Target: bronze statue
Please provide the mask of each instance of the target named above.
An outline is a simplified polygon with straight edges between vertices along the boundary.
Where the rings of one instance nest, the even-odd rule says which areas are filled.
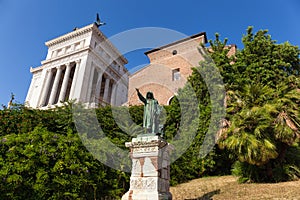
[[[140,90],[136,88],[137,93],[139,98],[144,104],[143,124],[143,127],[146,128],[147,133],[157,134],[158,135],[160,134],[159,117],[159,116],[161,112],[161,108],[158,102],[154,97],[153,93],[149,91],[146,95],[146,99],[139,91]]]

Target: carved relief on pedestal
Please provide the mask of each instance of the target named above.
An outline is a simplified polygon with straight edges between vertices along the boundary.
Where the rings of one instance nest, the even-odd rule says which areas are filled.
[[[154,178],[148,178],[146,182],[146,188],[144,189],[149,189],[153,190],[156,189],[156,182]]]
[[[132,190],[136,189],[153,190],[157,189],[157,179],[153,178],[144,178],[140,177],[140,178],[131,179],[130,184],[131,187],[129,188]]]
[[[144,185],[144,183],[142,182],[144,182],[142,178],[138,178],[134,184],[135,184],[135,188],[138,189],[143,189]]]
[[[132,176],[141,176],[142,169],[141,166],[139,159],[133,159],[132,164]]]

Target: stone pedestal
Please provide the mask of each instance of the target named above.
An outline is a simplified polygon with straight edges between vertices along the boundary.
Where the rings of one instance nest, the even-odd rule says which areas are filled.
[[[166,141],[159,136],[151,135],[142,135],[132,139],[132,142],[127,142],[125,146],[130,148],[130,153],[132,161],[132,172],[130,180],[130,188],[128,192],[122,196],[122,200],[171,200],[172,196],[169,191],[170,169],[170,161],[169,154],[172,148]]]

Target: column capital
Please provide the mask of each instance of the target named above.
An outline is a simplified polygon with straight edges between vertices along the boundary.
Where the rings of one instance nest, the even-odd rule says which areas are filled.
[[[79,60],[75,60],[76,64],[79,64],[81,61],[81,59],[77,59]]]
[[[61,70],[63,66],[61,65],[56,67],[57,70]]]
[[[111,105],[114,105],[112,106],[116,105],[116,95],[117,85],[116,81],[113,80],[112,83],[112,88],[111,101]]]

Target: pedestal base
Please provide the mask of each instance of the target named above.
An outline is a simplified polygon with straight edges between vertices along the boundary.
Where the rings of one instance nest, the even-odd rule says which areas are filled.
[[[166,141],[159,136],[153,135],[148,135],[146,136],[140,136],[136,138],[133,138],[131,142],[126,143],[126,147],[130,147],[130,153],[132,161],[132,172],[130,180],[130,188],[128,192],[122,196],[122,200],[171,200],[172,196],[169,190],[170,170],[169,153],[172,148]]]
[[[130,190],[132,191],[129,191],[123,195],[122,200],[172,200],[172,194],[170,192],[166,193],[150,192],[149,193],[142,191],[143,192],[134,191]]]

